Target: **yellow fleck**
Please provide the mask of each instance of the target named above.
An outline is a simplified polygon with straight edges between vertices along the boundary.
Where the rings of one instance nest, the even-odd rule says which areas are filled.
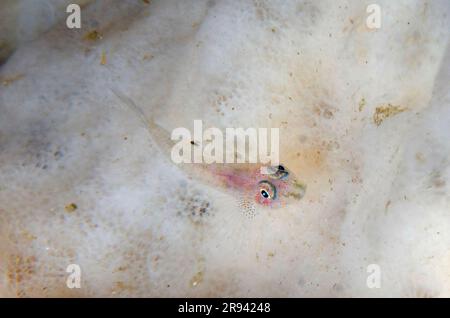
[[[9,77],[7,77],[0,79],[3,86],[8,86],[14,82],[23,78],[24,76],[24,74],[17,74],[17,75]]]
[[[101,55],[101,59],[100,64],[102,65],[106,65],[107,61],[106,52],[103,51]]]
[[[293,192],[289,192],[285,195],[288,197],[291,197],[297,200],[300,200],[302,198],[302,194],[297,193]]]
[[[118,269],[113,270],[113,273],[126,271],[128,268],[127,266],[121,266],[117,268]]]
[[[426,161],[425,157],[422,153],[418,152],[419,153],[416,153],[415,157],[418,162],[423,163]]]
[[[359,109],[358,107],[359,112],[361,112],[366,104],[366,102],[364,98],[362,98],[359,103]]]
[[[386,213],[388,209],[391,204],[391,200],[388,200],[385,205],[385,211]]]
[[[386,106],[381,106],[377,107],[373,116],[373,120],[376,125],[379,126],[386,119],[390,117],[398,114],[406,110],[406,108],[402,108],[402,107],[389,104]]]
[[[65,206],[65,210],[70,213],[71,212],[75,211],[78,208],[76,204],[75,203],[71,203]]]
[[[101,33],[96,30],[93,30],[85,34],[84,38],[85,40],[94,41],[101,40],[102,38],[102,37]]]
[[[193,277],[190,282],[191,286],[195,287],[196,286],[203,281],[203,272],[199,271],[201,272],[197,272]]]
[[[154,55],[148,53],[144,54],[143,59],[144,60],[150,60],[154,57],[152,56]]]
[[[307,185],[304,183],[300,181],[296,180],[293,182],[293,186],[298,189],[304,191],[302,192],[306,192]]]
[[[27,231],[25,229],[23,232],[22,230],[22,234],[27,240],[31,241],[36,239],[38,238]]]
[[[129,290],[127,291],[131,291],[135,288],[132,286],[127,284],[122,281],[116,281],[118,282],[114,282],[114,287],[113,285],[112,292],[110,293],[115,294],[119,293]]]
[[[270,257],[274,257],[275,255],[275,253],[273,252],[269,252],[267,256]]]

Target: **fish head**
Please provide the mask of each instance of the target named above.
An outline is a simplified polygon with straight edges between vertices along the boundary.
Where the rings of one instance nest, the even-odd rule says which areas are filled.
[[[306,186],[298,180],[296,176],[283,165],[277,165],[268,167],[252,166],[241,168],[220,169],[215,171],[215,175],[221,177],[227,188],[235,189],[241,193],[242,197],[249,198],[258,206],[274,208],[285,206],[301,199],[305,194]]]
[[[254,193],[253,197],[258,205],[275,208],[291,204],[301,199],[305,194],[306,186],[298,180],[296,176],[283,165],[275,165],[277,166],[263,167],[266,169],[261,170],[256,181],[254,189]]]

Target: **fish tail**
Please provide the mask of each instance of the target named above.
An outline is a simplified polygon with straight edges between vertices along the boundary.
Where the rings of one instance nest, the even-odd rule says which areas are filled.
[[[172,145],[171,141],[170,134],[167,130],[158,125],[152,117],[148,118],[145,114],[142,108],[137,105],[132,99],[121,92],[117,89],[111,88],[112,93],[128,108],[132,110],[136,114],[138,118],[149,133],[150,136],[163,152],[170,151]]]

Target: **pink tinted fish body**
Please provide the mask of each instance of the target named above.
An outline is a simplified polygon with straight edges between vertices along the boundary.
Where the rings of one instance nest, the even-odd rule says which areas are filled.
[[[288,203],[290,198],[299,199],[304,195],[304,186],[296,180],[295,176],[289,172],[287,179],[277,179],[270,175],[261,174],[261,169],[262,165],[256,164],[224,164],[222,165],[214,165],[209,168],[209,173],[213,174],[216,180],[222,183],[221,186],[226,188],[232,191],[237,192],[246,197],[252,199],[257,203],[263,206],[270,207],[279,207]],[[260,192],[261,188],[261,182],[270,183],[276,190],[276,197],[271,199],[262,197]]]
[[[261,171],[262,164],[244,163],[207,164],[185,163],[179,165],[193,178],[209,185],[213,185],[235,194],[244,200],[250,200],[259,205],[266,207],[279,207],[296,200],[300,200],[304,195],[306,188],[303,184],[299,182],[293,174],[283,167],[283,178],[279,177],[278,170],[273,170],[273,174],[262,174]],[[142,109],[135,104],[131,99],[116,90],[112,90],[115,95],[128,107],[134,111],[142,121],[153,139],[163,153],[170,154],[174,143],[169,132],[158,125],[152,120],[148,120]],[[264,197],[265,191],[269,195]],[[197,146],[193,143],[192,147]]]

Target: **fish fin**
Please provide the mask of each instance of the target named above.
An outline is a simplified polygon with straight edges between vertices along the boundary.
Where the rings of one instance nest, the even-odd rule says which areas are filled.
[[[112,93],[119,99],[122,104],[136,114],[138,118],[149,133],[150,136],[161,152],[170,158],[171,150],[174,145],[174,141],[171,138],[171,134],[165,129],[156,123],[152,117],[147,117],[144,112],[142,107],[138,106],[132,99],[116,89],[111,88]],[[218,183],[217,182],[212,173],[204,174],[200,172],[211,172],[211,166],[200,162],[199,164],[189,165],[190,169],[184,169],[191,177],[195,177],[201,182],[208,185],[212,182]],[[204,177],[201,179],[197,178],[200,174]],[[180,166],[184,168],[184,165]],[[190,146],[194,147],[195,145]]]

